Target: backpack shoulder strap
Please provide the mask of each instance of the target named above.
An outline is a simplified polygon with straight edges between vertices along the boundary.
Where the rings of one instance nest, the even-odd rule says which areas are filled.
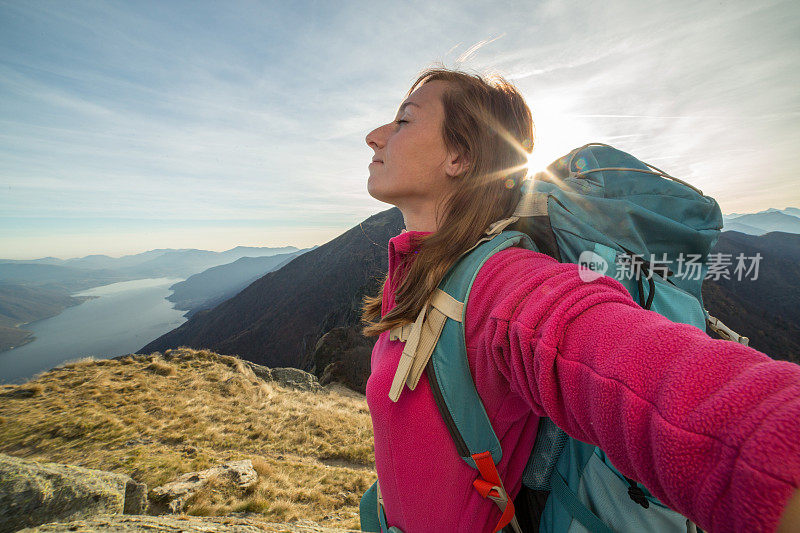
[[[503,231],[471,249],[450,269],[437,289],[461,305],[459,319],[449,316],[442,327],[429,362],[426,366],[430,387],[440,412],[459,454],[468,465],[478,470],[479,475],[473,484],[482,497],[490,499],[497,505],[502,517],[493,531],[498,531],[508,525],[516,532],[521,533],[514,506],[504,487],[496,467],[502,457],[501,447],[475,386],[468,362],[466,348],[464,324],[468,297],[478,272],[488,259],[496,253],[511,246],[520,246],[530,249],[535,249],[533,242],[526,234],[516,231]]]
[[[501,460],[502,454],[500,446],[474,384],[467,358],[464,325],[468,296],[478,272],[488,259],[496,253],[511,246],[521,246],[532,249],[533,245],[528,235],[515,231],[504,231],[492,239],[482,243],[460,259],[447,273],[438,287],[455,300],[462,303],[462,314],[459,320],[446,320],[427,369],[430,385],[440,411],[461,457],[473,468],[478,468],[472,456],[477,453],[490,451],[495,465]]]

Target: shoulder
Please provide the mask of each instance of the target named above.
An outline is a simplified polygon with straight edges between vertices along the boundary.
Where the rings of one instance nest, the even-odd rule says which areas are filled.
[[[572,300],[586,293],[607,292],[620,294],[624,300],[631,298],[620,282],[606,276],[602,276],[592,281],[585,281],[580,275],[580,267],[573,263],[561,263],[546,254],[518,247],[511,247],[496,253],[486,261],[477,274],[468,297],[468,314],[473,317],[480,316],[505,320],[513,320],[532,301],[536,301],[536,307],[541,311],[568,300]]]
[[[563,264],[548,255],[519,247],[510,247],[496,253],[486,260],[477,273],[469,293],[467,304],[467,322],[478,326],[477,323],[494,318],[508,319],[530,291],[551,277],[571,268],[568,264]]]
[[[512,246],[496,253],[487,260],[480,270],[476,279],[481,278],[494,277],[494,275],[508,275],[513,272],[522,271],[530,271],[536,269],[550,267],[556,267],[562,264],[552,257],[548,255],[535,251],[516,246]]]

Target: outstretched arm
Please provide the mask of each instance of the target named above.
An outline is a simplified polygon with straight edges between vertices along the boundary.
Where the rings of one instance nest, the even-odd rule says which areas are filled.
[[[620,471],[641,483],[666,504],[710,531],[775,531],[785,506],[800,484],[800,365],[773,360],[757,350],[732,342],[712,339],[694,326],[675,323],[654,312],[640,308],[617,281],[604,277],[587,284],[578,277],[576,265],[543,261],[541,254],[515,249],[491,258],[480,272],[473,289],[493,302],[485,337],[491,355],[511,386],[540,416],[548,416],[574,438],[600,446]],[[791,505],[784,516],[790,525],[795,518]]]

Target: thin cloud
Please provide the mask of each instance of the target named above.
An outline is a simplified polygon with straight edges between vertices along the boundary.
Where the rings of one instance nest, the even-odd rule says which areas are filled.
[[[495,41],[505,36],[505,33],[491,39],[486,40],[482,40],[474,44],[463,53],[456,59],[456,63],[464,63],[472,56],[481,48],[486,45]]]

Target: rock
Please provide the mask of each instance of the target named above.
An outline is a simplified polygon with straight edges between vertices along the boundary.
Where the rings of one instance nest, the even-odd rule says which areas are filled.
[[[334,382],[338,382],[357,392],[364,394],[367,380],[370,374],[370,357],[376,338],[368,338],[361,334],[359,327],[336,327],[327,332],[316,344],[313,355],[316,374],[319,378],[321,386]]]
[[[264,381],[270,382],[273,381],[271,368],[257,364],[246,360],[241,361],[246,365],[252,370],[256,377]]]
[[[125,475],[75,466],[52,463],[40,463],[0,454],[0,533],[15,531],[21,528],[59,520],[76,520],[96,515],[122,513],[139,514],[147,511],[147,487]]]
[[[314,375],[299,369],[293,368],[270,368],[247,361],[242,360],[253,372],[260,380],[271,382],[275,382],[283,386],[300,390],[317,392],[323,389],[317,379]]]
[[[139,533],[335,533],[345,533],[350,530],[323,527],[313,522],[306,520],[283,524],[268,523],[246,518],[170,516],[139,516],[116,515],[112,516],[103,516],[66,523],[53,523],[23,530],[19,533],[66,533],[70,532]]]
[[[221,466],[197,472],[188,473],[183,475],[174,481],[153,489],[150,494],[152,500],[159,507],[168,512],[177,513],[182,512],[188,499],[206,484],[212,477],[228,481],[240,488],[246,488],[252,485],[257,481],[258,475],[252,465],[251,459],[229,462]]]
[[[294,368],[273,368],[272,373],[273,381],[277,382],[285,386],[306,391],[317,391],[322,389],[317,379],[313,374]]]

